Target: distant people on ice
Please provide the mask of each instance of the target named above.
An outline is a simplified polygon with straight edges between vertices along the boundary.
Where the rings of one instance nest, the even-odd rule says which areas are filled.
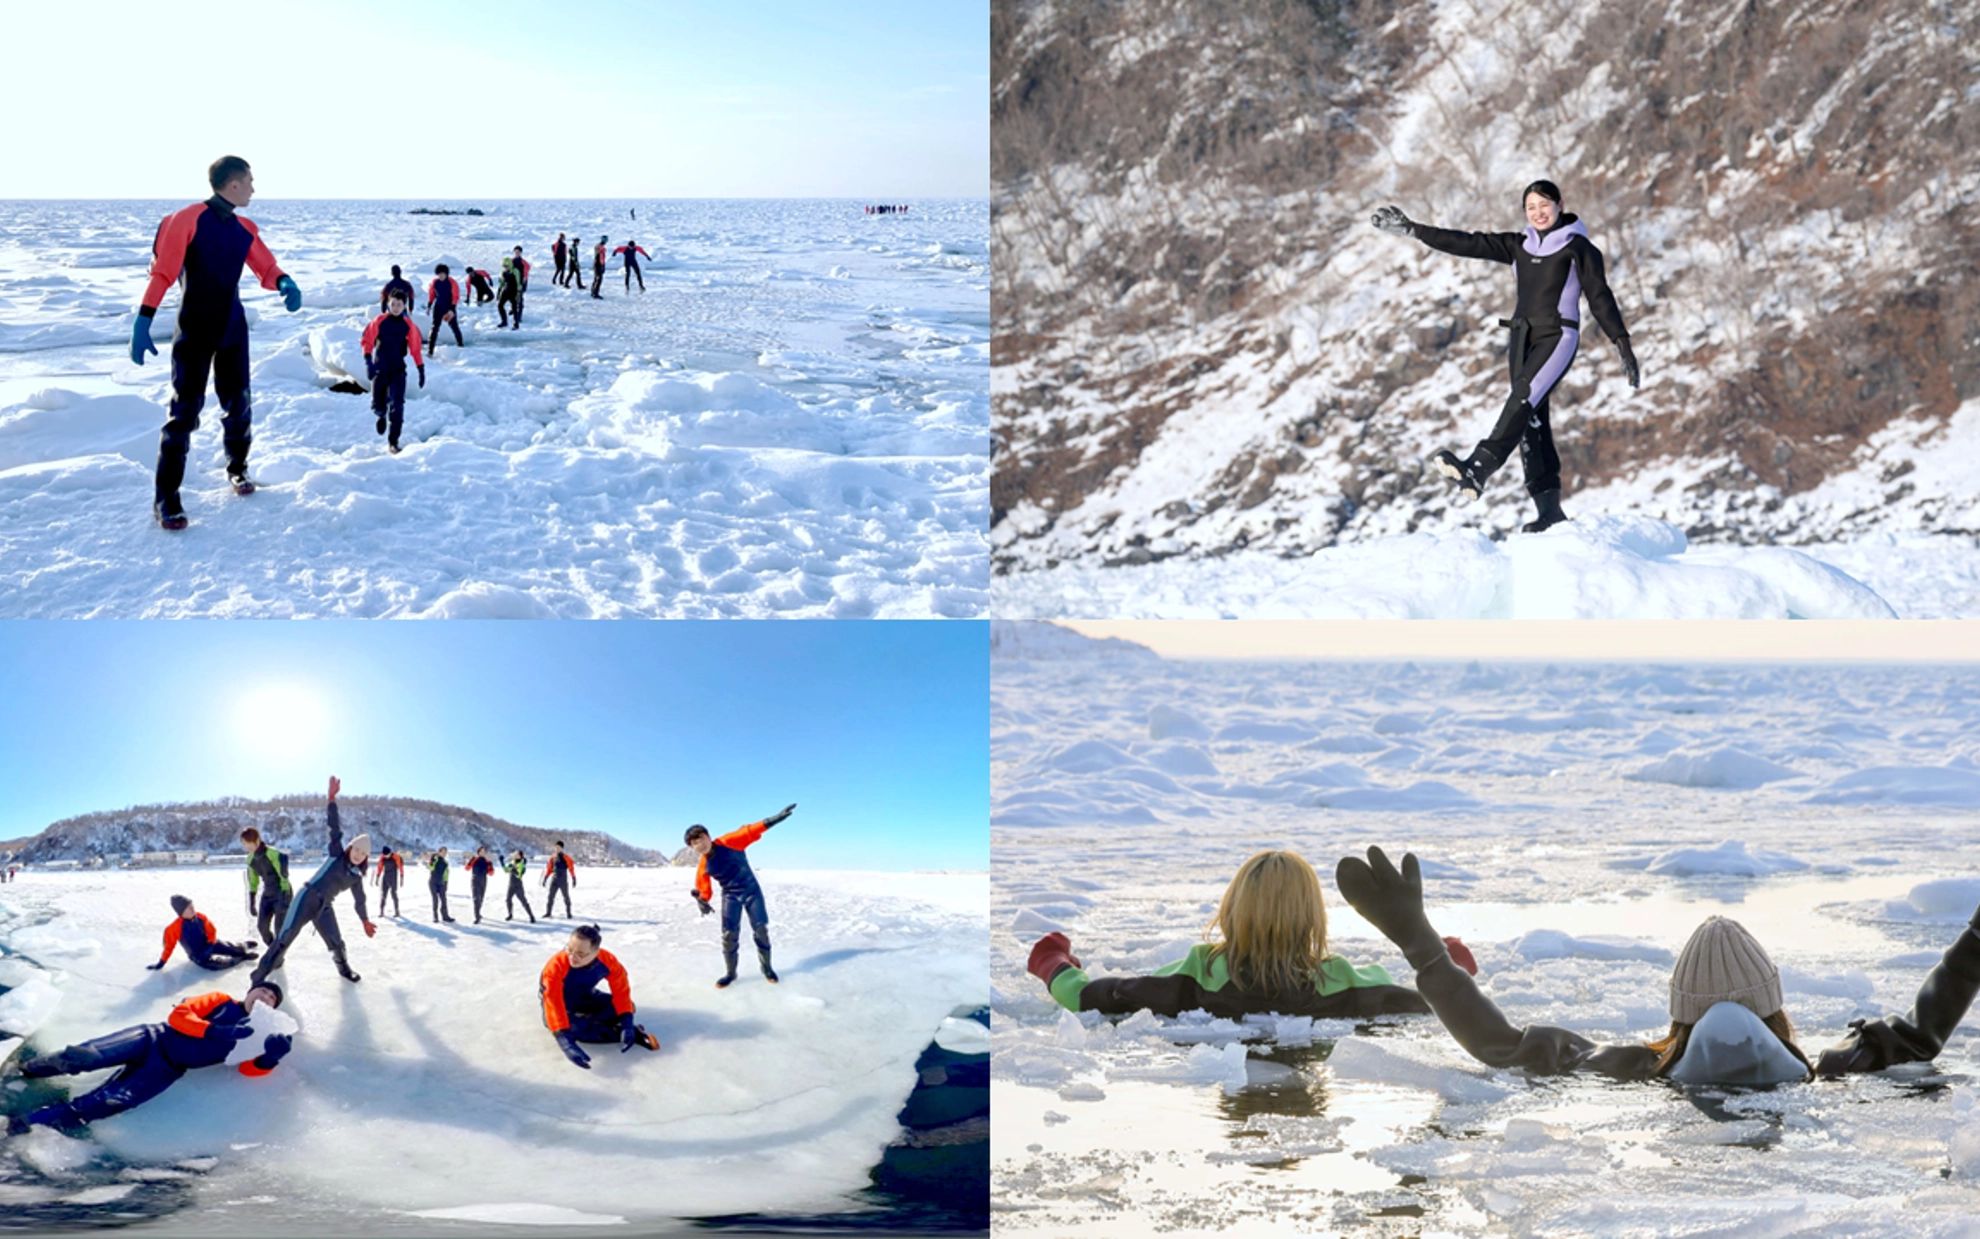
[[[686,830],[683,841],[700,856],[691,893],[704,917],[711,913],[712,880],[722,885],[721,941],[725,973],[715,984],[724,989],[736,981],[740,922],[747,913],[763,978],[774,985],[779,979],[772,966],[766,902],[761,888],[744,852],[770,829],[790,816],[796,808],[795,802],[771,816],[712,840],[706,827],[697,823]]]
[[[909,206],[900,204],[893,204],[889,205],[870,205],[864,208],[867,215],[885,214],[900,214],[907,213]]]
[[[337,894],[349,892],[367,938],[376,935],[376,927],[366,912],[364,888],[370,853],[370,835],[361,833],[347,844],[343,838],[337,803],[340,780],[332,775],[328,784],[326,815],[327,836],[326,859],[296,894],[285,915],[279,936],[253,972],[253,982],[259,986],[284,960],[295,939],[311,924],[317,929],[340,975],[349,982],[357,983],[361,976],[351,968],[332,902]]]
[[[638,257],[644,254],[650,261],[651,255],[629,238],[626,243],[614,249],[614,255],[623,255],[623,264],[625,291],[629,294],[634,280],[637,279],[641,291],[644,292],[643,276],[639,266]]]
[[[388,435],[388,450],[394,454],[399,453],[405,406],[406,366],[409,355],[417,369],[419,386],[423,389],[427,377],[421,351],[421,337],[416,325],[407,316],[408,300],[396,291],[388,300],[388,309],[367,326],[361,336],[361,347],[371,388],[371,407],[375,415],[376,433]]]
[[[561,892],[564,898],[567,919],[571,918],[571,891],[575,884],[575,866],[573,858],[565,852],[563,840],[557,840],[554,845],[554,851],[548,861],[540,886],[546,884],[549,888],[545,915],[546,919],[552,916],[557,895]]]
[[[486,846],[478,846],[473,855],[465,864],[471,878],[471,894],[475,924],[482,923],[482,909],[489,878],[494,870],[494,863],[487,855]]]
[[[246,879],[249,916],[256,918],[259,935],[266,946],[273,944],[292,897],[287,856],[265,842],[257,828],[249,826],[240,832],[240,839],[247,854],[247,870]]]
[[[400,916],[399,890],[403,880],[403,857],[390,846],[383,846],[372,880],[379,888],[378,904],[381,918],[384,914],[387,898],[391,901],[395,918]]]
[[[1574,361],[1580,336],[1580,302],[1584,296],[1597,323],[1620,351],[1625,376],[1633,388],[1640,386],[1640,371],[1620,311],[1605,278],[1603,254],[1590,242],[1586,226],[1573,214],[1562,214],[1562,192],[1549,180],[1535,180],[1521,193],[1528,226],[1523,234],[1451,231],[1413,222],[1395,205],[1381,207],[1370,220],[1375,228],[1394,235],[1413,237],[1429,247],[1458,256],[1515,265],[1517,296],[1514,317],[1499,320],[1509,331],[1508,356],[1512,390],[1493,426],[1466,458],[1441,450],[1432,462],[1471,499],[1481,495],[1486,482],[1518,448],[1527,490],[1537,508],[1536,518],[1522,529],[1537,533],[1568,519],[1560,506],[1561,470],[1551,428],[1549,397]]]
[[[187,957],[200,968],[213,971],[223,971],[258,955],[259,948],[251,944],[237,944],[221,941],[211,921],[196,909],[192,901],[185,896],[175,894],[169,899],[175,915],[163,934],[163,950],[158,961],[146,967],[151,971],[163,970],[176,948],[183,946]]]
[[[435,923],[445,922],[453,923],[447,900],[449,877],[449,866],[446,847],[442,846],[428,855],[427,862],[429,892],[432,904],[432,918]]]
[[[659,1039],[634,1020],[636,1009],[627,972],[615,956],[602,948],[602,935],[597,925],[586,924],[574,927],[564,948],[556,953],[542,969],[538,983],[543,1022],[568,1060],[580,1068],[590,1069],[591,1058],[580,1045],[619,1043],[622,1054],[637,1045],[654,1052],[660,1048]]]
[[[591,294],[594,299],[602,299],[602,280],[607,266],[607,247],[610,239],[601,235],[598,244],[594,247]]]
[[[495,299],[495,294],[492,274],[486,270],[470,266],[465,269],[470,289],[474,295],[474,304],[478,305],[487,304]]]
[[[257,1003],[279,1009],[283,994],[280,983],[262,977],[242,1002],[219,990],[177,1002],[163,1023],[134,1025],[64,1049],[54,1054],[25,1060],[20,1074],[30,1080],[116,1069],[116,1073],[85,1094],[8,1118],[9,1135],[22,1134],[35,1125],[69,1130],[128,1111],[156,1098],[191,1070],[233,1063],[240,1074],[256,1079],[271,1073],[293,1048],[290,1034],[256,1033],[251,1014]]]
[[[391,297],[396,293],[402,296],[408,307],[415,303],[415,288],[411,282],[403,278],[400,265],[394,264],[391,268],[391,277],[381,289],[380,302],[380,312],[386,311]]]
[[[531,924],[537,920],[527,899],[524,881],[528,866],[527,858],[519,848],[509,856],[504,865],[504,870],[508,877],[505,920],[512,920],[515,903],[519,899]]]
[[[451,327],[458,348],[464,345],[457,312],[462,303],[461,284],[451,276],[448,263],[437,263],[434,269],[434,279],[430,281],[426,292],[427,304],[431,312],[430,328],[427,337],[427,356],[432,357],[437,350],[440,330],[443,324]]]
[[[583,250],[582,238],[573,237],[568,254],[569,269],[565,287],[575,287],[582,292],[586,289],[583,277],[581,262]]]
[[[222,411],[221,424],[226,476],[236,495],[251,495],[255,488],[246,471],[252,436],[248,325],[237,293],[242,266],[249,266],[263,287],[280,292],[289,313],[301,308],[301,290],[280,267],[251,221],[237,213],[251,202],[255,186],[248,162],[231,154],[214,161],[208,173],[212,196],[168,215],[156,228],[147,283],[132,328],[129,352],[132,363],[143,366],[145,355],[159,353],[151,338],[152,321],[169,287],[181,287],[181,300],[171,351],[171,399],[161,437],[154,483],[154,518],[166,530],[184,530],[189,523],[180,497],[188,451],[205,399],[209,373]]]
[[[566,234],[561,232],[551,246],[554,267],[553,284],[557,286],[565,286],[568,274],[567,259],[571,249],[566,240]]]

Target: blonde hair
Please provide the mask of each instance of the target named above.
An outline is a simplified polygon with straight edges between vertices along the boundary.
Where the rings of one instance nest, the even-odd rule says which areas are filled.
[[[1666,1075],[1683,1056],[1687,1048],[1694,1024],[1674,1021],[1667,1037],[1650,1043],[1648,1048],[1658,1055],[1654,1074],[1660,1077]],[[1762,1022],[1780,1041],[1787,1050],[1808,1069],[1809,1077],[1813,1077],[1814,1071],[1805,1053],[1798,1044],[1794,1029],[1784,1008],[1762,1018]]]
[[[1225,958],[1232,982],[1239,988],[1267,994],[1289,993],[1312,989],[1320,964],[1328,956],[1325,906],[1318,874],[1304,858],[1291,851],[1264,851],[1250,857],[1234,875],[1206,932],[1222,938],[1211,947],[1210,959]]]

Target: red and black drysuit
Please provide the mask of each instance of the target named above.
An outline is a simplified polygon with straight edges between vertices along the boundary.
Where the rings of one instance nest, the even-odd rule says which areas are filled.
[[[361,338],[361,349],[374,368],[371,393],[371,407],[378,419],[380,429],[387,432],[390,446],[398,448],[403,423],[406,383],[406,365],[409,354],[424,386],[424,366],[420,363],[422,340],[417,327],[407,315],[380,314],[365,329]]]
[[[230,476],[244,477],[252,435],[248,328],[237,288],[245,264],[263,287],[273,291],[284,274],[253,223],[218,194],[166,216],[155,233],[150,275],[138,314],[153,319],[167,289],[177,282],[182,294],[171,350],[172,396],[161,435],[154,498],[169,511],[177,511],[191,435],[197,429],[210,371],[222,411],[223,446]]]
[[[567,920],[572,916],[570,890],[575,881],[574,860],[566,852],[555,852],[550,858],[546,867],[543,881],[549,883],[549,893],[546,903],[545,919],[551,916],[554,903],[559,892],[563,893]]]
[[[495,298],[491,274],[485,270],[469,267],[466,273],[470,290],[475,294],[474,304],[486,304]]]
[[[456,309],[463,303],[460,283],[450,276],[436,278],[428,284],[427,303],[431,310],[430,329],[427,338],[428,356],[433,355],[437,349],[439,333],[443,323],[451,328],[458,346],[464,346]]]
[[[493,861],[487,857],[478,855],[470,858],[466,863],[471,879],[471,892],[475,923],[480,923],[482,916],[482,907],[489,879],[495,868]]]
[[[553,283],[560,286],[565,283],[567,276],[567,256],[570,251],[564,237],[561,235],[551,246],[556,272],[553,278]]]
[[[605,242],[601,240],[594,249],[593,262],[593,280],[591,288],[591,296],[596,299],[602,299],[602,279],[606,269],[607,261],[607,248]]]
[[[643,275],[639,267],[638,256],[643,255],[650,259],[651,255],[638,245],[629,243],[615,248],[613,254],[623,256],[623,264],[625,288],[628,293],[634,280],[637,279],[641,290],[644,291]]]

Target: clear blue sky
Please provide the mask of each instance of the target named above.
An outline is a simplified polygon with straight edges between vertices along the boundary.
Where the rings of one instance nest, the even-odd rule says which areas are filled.
[[[421,0],[325,0],[307,5],[94,0],[81,10],[56,3],[7,6],[9,97],[59,111],[59,122],[13,124],[0,170],[0,198],[204,197],[204,167],[224,152],[249,159],[264,198],[854,197],[877,201],[929,196],[988,196],[988,0],[869,0],[847,5],[798,0]]]
[[[65,816],[141,803],[316,791],[335,772],[349,795],[399,794],[466,806],[534,827],[604,830],[638,845],[677,849],[686,825],[739,826],[795,801],[800,810],[776,835],[780,865],[875,869],[988,868],[988,666],[986,625],[936,622],[431,622],[89,621],[0,623],[0,839],[26,836]]]

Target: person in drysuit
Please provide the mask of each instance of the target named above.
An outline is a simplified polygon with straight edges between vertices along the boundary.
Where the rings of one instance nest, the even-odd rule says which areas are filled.
[[[380,311],[385,312],[388,308],[388,303],[395,293],[401,295],[408,307],[416,303],[416,291],[414,285],[409,281],[403,278],[400,265],[394,264],[391,268],[391,278],[382,286],[380,300]]]
[[[500,318],[498,326],[519,330],[522,314],[522,275],[513,258],[505,257],[501,264],[497,305]]]
[[[176,894],[169,899],[176,916],[164,931],[162,956],[147,969],[156,971],[164,968],[177,947],[183,946],[188,957],[198,967],[213,971],[223,971],[258,955],[259,948],[251,944],[237,944],[221,941],[211,921],[196,909],[190,899]]]
[[[384,846],[371,881],[380,888],[378,899],[381,917],[384,913],[386,901],[391,900],[394,917],[400,916],[399,889],[403,881],[403,858],[389,846]]]
[[[1866,1071],[1935,1058],[1980,991],[1980,911],[1928,976],[1908,1015],[1854,1022],[1845,1040],[1810,1063],[1784,1008],[1780,973],[1759,943],[1736,921],[1714,915],[1698,925],[1680,953],[1670,979],[1670,1035],[1647,1044],[1601,1045],[1568,1029],[1546,1026],[1513,1027],[1467,972],[1456,965],[1425,914],[1420,866],[1414,854],[1406,854],[1399,870],[1378,847],[1369,848],[1367,858],[1344,857],[1337,870],[1337,886],[1356,911],[1400,949],[1416,972],[1416,987],[1462,1048],[1488,1066],[1520,1068],[1538,1074],[1590,1071],[1622,1079],[1668,1079],[1687,1084],[1768,1086]]]
[[[451,276],[448,264],[440,263],[434,269],[434,279],[429,283],[426,294],[431,313],[430,328],[427,334],[427,356],[436,354],[440,331],[443,325],[450,327],[459,347],[464,347],[464,339],[460,330],[458,310],[463,303],[461,285]]]
[[[431,898],[434,922],[454,922],[448,907],[447,894],[449,879],[449,863],[447,857],[447,850],[443,845],[430,855],[427,860],[429,893]]]
[[[553,277],[553,285],[564,286],[567,274],[567,266],[566,261],[569,249],[565,234],[561,232],[551,248],[555,270]]]
[[[771,816],[713,839],[706,827],[697,823],[685,832],[684,842],[700,856],[692,892],[703,917],[713,913],[711,879],[723,885],[722,944],[725,973],[715,984],[724,989],[736,981],[740,922],[747,913],[763,978],[774,985],[779,979],[772,966],[766,902],[761,888],[744,852],[770,829],[790,816],[796,808],[795,802]]]
[[[612,953],[603,949],[601,932],[596,925],[575,926],[564,948],[554,955],[539,974],[539,995],[543,1020],[561,1051],[576,1066],[589,1070],[592,1060],[580,1043],[618,1043],[624,1053],[637,1045],[650,1050],[659,1050],[659,1039],[634,1020],[636,1011],[626,970]],[[598,991],[601,984],[609,986],[607,993]]]
[[[639,265],[639,256],[652,257],[643,248],[629,239],[627,243],[614,249],[614,255],[623,255],[623,264],[625,283],[625,290],[628,294],[636,278],[643,293],[644,289],[643,275]]]
[[[218,159],[208,168],[212,197],[178,210],[161,221],[155,234],[148,280],[132,329],[129,354],[134,365],[159,352],[151,338],[151,324],[168,289],[178,283],[182,294],[171,349],[172,396],[161,436],[154,485],[153,515],[161,528],[177,531],[189,526],[180,495],[190,443],[205,400],[209,372],[222,410],[222,435],[228,480],[236,495],[251,495],[256,487],[246,474],[252,435],[248,325],[237,291],[243,265],[248,266],[264,288],[280,292],[289,313],[300,309],[302,294],[292,278],[283,273],[252,221],[237,213],[250,203],[254,190],[252,171],[246,160],[230,155]]]
[[[601,236],[593,254],[593,280],[591,288],[591,296],[595,299],[602,299],[602,280],[606,269],[609,238]]]
[[[564,849],[563,840],[557,840],[539,885],[549,884],[549,892],[546,902],[546,919],[552,916],[557,895],[561,892],[565,903],[567,920],[571,917],[571,891],[575,884],[575,862]]]
[[[1494,425],[1466,458],[1444,450],[1433,461],[1470,498],[1481,496],[1486,480],[1518,450],[1521,456],[1526,488],[1537,509],[1536,519],[1522,528],[1536,533],[1567,519],[1560,506],[1560,462],[1551,430],[1549,397],[1574,360],[1580,337],[1580,304],[1584,295],[1594,319],[1619,350],[1625,375],[1633,389],[1640,384],[1640,371],[1624,321],[1606,280],[1603,256],[1590,240],[1585,226],[1574,214],[1562,214],[1562,193],[1551,181],[1537,180],[1524,189],[1521,200],[1528,224],[1525,234],[1462,232],[1412,222],[1398,207],[1384,206],[1371,221],[1378,230],[1415,239],[1441,252],[1515,265],[1517,300],[1514,317],[1500,321],[1510,331],[1508,355],[1512,389]]]
[[[566,287],[575,287],[580,291],[586,290],[582,270],[583,248],[582,238],[573,237],[568,254],[569,275],[566,281]]]
[[[283,997],[280,983],[263,978],[240,1002],[220,990],[179,1001],[164,1022],[133,1026],[22,1063],[21,1074],[31,1080],[117,1068],[116,1074],[86,1093],[8,1118],[9,1134],[20,1134],[32,1127],[75,1128],[125,1112],[157,1097],[191,1070],[230,1064],[241,1074],[255,1079],[271,1073],[293,1048],[290,1034],[258,1031],[252,1013],[257,1003],[278,1009]]]
[[[471,880],[471,892],[475,925],[482,922],[482,908],[490,876],[495,868],[493,861],[486,855],[486,846],[479,846],[466,864]]]
[[[531,924],[535,923],[536,919],[527,898],[523,879],[527,870],[527,860],[521,850],[516,850],[507,859],[503,867],[508,877],[505,920],[513,920],[513,912],[516,901],[520,899]]]
[[[376,936],[376,927],[367,914],[364,887],[370,854],[370,835],[361,833],[346,844],[343,838],[337,800],[341,782],[334,775],[329,779],[326,812],[327,835],[326,860],[297,892],[287,910],[278,938],[251,975],[257,987],[285,960],[287,950],[306,928],[314,924],[331,955],[339,974],[349,982],[358,982],[361,976],[351,968],[332,903],[336,894],[349,892],[366,937]]]
[[[240,839],[247,853],[246,878],[249,916],[257,918],[258,933],[265,945],[272,945],[292,898],[286,854],[263,841],[257,828],[249,827],[240,831]]]
[[[474,305],[485,304],[495,299],[492,274],[488,271],[468,266],[465,272],[469,287],[474,296]]]
[[[419,330],[407,314],[408,300],[396,294],[388,301],[388,309],[367,326],[361,336],[361,345],[371,389],[371,406],[376,418],[376,433],[388,435],[388,449],[393,454],[399,454],[404,415],[407,363],[409,356],[417,370],[419,386],[423,389],[426,377]]]
[[[1264,851],[1246,860],[1227,886],[1212,924],[1218,940],[1197,945],[1182,959],[1148,976],[1089,978],[1063,932],[1043,935],[1032,948],[1027,970],[1044,982],[1053,999],[1067,1010],[1127,1014],[1144,1009],[1168,1017],[1199,1009],[1224,1018],[1270,1013],[1330,1019],[1429,1013],[1429,1006],[1413,989],[1397,985],[1380,965],[1357,966],[1328,949],[1324,896],[1318,875],[1304,858],[1290,851]],[[1452,949],[1468,960],[1469,952],[1454,939]]]

